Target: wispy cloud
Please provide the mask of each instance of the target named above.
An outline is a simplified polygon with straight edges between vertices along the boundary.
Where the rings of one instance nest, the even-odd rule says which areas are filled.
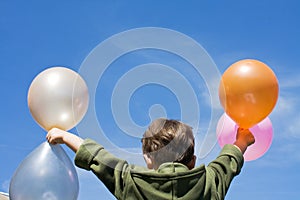
[[[4,192],[8,193],[9,189],[10,180],[4,180],[6,181],[2,182],[1,186],[1,190]]]
[[[300,74],[291,72],[289,73],[284,73],[280,76],[279,77],[280,79],[279,80],[280,88],[283,89],[289,89],[287,90],[298,88],[300,87],[300,82],[299,75]]]
[[[291,89],[290,87],[283,87],[282,90],[275,108],[271,115],[271,118],[275,127],[279,129],[283,132],[281,136],[284,137],[295,137],[300,138],[300,115],[299,111],[300,107],[299,95],[297,94],[295,89]]]
[[[300,106],[298,90],[300,86],[299,76],[294,75],[290,74],[286,74],[280,77],[280,95],[276,106],[270,116],[273,126],[274,132],[274,136],[273,143],[269,151],[262,159],[258,160],[257,164],[263,166],[281,167],[283,165],[292,165],[300,162],[300,154],[299,150],[300,136],[300,111],[299,113]]]

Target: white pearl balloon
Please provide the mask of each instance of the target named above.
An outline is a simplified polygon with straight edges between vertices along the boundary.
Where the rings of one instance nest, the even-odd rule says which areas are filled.
[[[47,142],[44,142],[28,155],[15,171],[10,183],[9,192],[10,200],[76,200],[78,196],[79,186],[78,177],[75,168],[66,153],[60,145],[51,145]]]
[[[28,93],[28,105],[31,113],[36,122],[47,131],[54,127],[66,130],[72,129],[74,127],[79,123],[87,111],[89,99],[88,89],[86,83],[79,74],[72,70],[64,67],[53,67],[45,70],[35,77],[30,86]]]

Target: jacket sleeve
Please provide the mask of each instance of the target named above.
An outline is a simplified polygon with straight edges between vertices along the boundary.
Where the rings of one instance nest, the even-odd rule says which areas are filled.
[[[217,195],[219,199],[224,199],[229,187],[232,180],[235,176],[239,174],[243,165],[244,161],[243,155],[239,149],[233,145],[228,145],[224,146],[221,152],[218,157],[207,166],[207,184],[208,184],[206,188],[210,190],[211,195]]]
[[[127,162],[123,160],[117,158],[107,151],[100,145],[94,141],[90,139],[86,139],[79,148],[76,153],[75,160],[75,165],[86,170],[91,170],[106,186],[110,191],[113,194],[117,197],[122,194],[123,188],[123,177],[126,173],[126,169],[128,166]]]

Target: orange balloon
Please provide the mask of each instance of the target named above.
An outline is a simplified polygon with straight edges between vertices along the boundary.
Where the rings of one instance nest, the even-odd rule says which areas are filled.
[[[279,90],[278,81],[273,71],[265,64],[259,61],[250,59],[246,59],[237,62],[233,64],[226,70],[222,76],[219,87],[219,97],[221,104],[228,116],[236,122],[241,128],[249,128],[260,122],[270,114],[277,102]]]

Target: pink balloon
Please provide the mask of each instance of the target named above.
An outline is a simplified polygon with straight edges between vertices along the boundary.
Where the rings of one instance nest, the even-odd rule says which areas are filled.
[[[273,130],[271,120],[267,117],[259,123],[253,126],[250,130],[254,136],[255,138],[255,143],[247,148],[246,152],[244,153],[244,157],[245,161],[249,161],[257,159],[264,155],[267,151],[271,145],[273,136]],[[233,144],[235,141],[238,125],[225,113],[224,113],[219,120],[218,123],[216,133],[217,131],[217,137],[219,145],[222,147],[226,144]]]

